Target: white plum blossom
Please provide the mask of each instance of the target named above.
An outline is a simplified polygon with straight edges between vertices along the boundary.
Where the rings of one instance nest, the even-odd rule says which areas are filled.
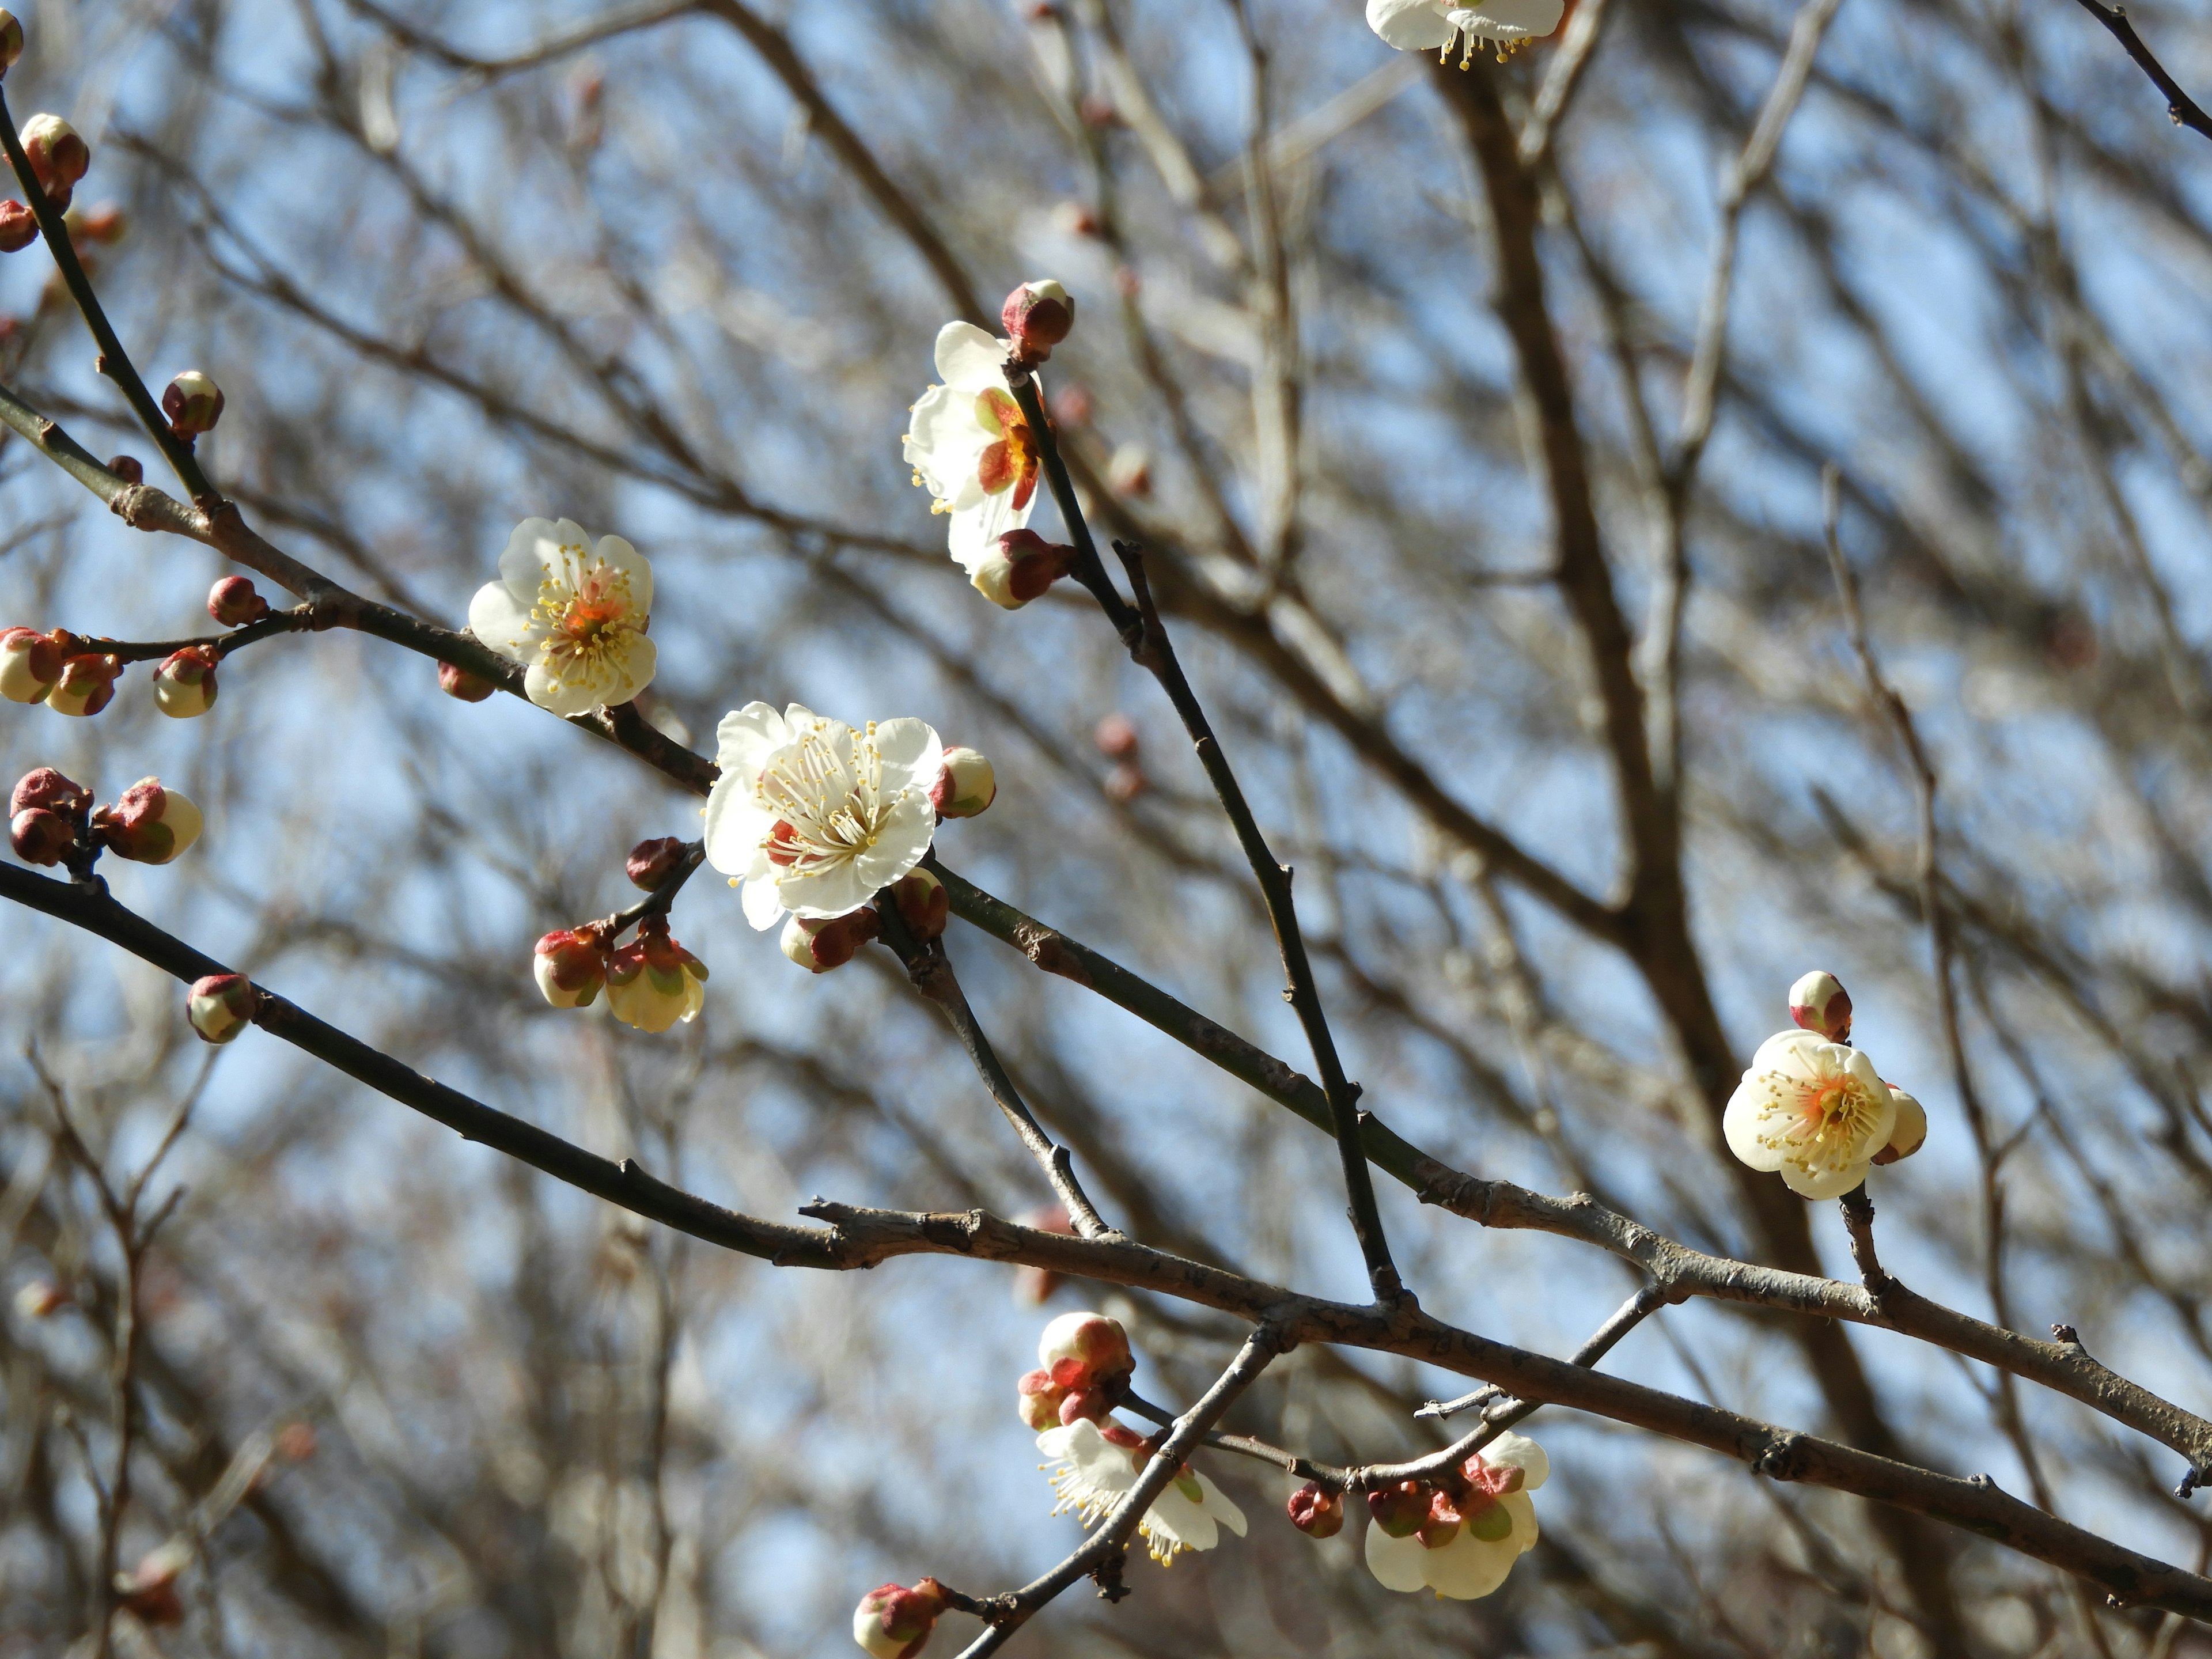
[[[1002,533],[1025,527],[1033,508],[1042,451],[1004,377],[1011,345],[974,325],[956,320],[945,325],[936,339],[935,364],[944,383],[931,386],[912,407],[903,453],[918,484],[929,489],[935,501],[932,511],[948,514],[950,553],[972,577],[997,549]]]
[[[710,793],[706,811],[705,856],[714,867],[743,885],[744,912],[754,928],[766,931],[789,914],[807,921],[842,917],[913,870],[929,848],[938,819],[929,794],[943,770],[943,748],[937,732],[919,719],[901,718],[856,728],[793,703],[781,712],[756,701],[726,716],[718,728],[720,777]]]
[[[1792,1029],[1762,1042],[1724,1111],[1723,1127],[1727,1144],[1738,1159],[1756,1170],[1779,1172],[1789,1188],[1809,1200],[1841,1196],[1863,1182],[1873,1159],[1889,1145],[1899,1115],[1897,1100],[1863,1051],[1827,1041],[1816,1032]]]
[[[1455,1501],[1459,1521],[1397,1538],[1371,1522],[1365,1540],[1365,1556],[1371,1572],[1384,1587],[1406,1593],[1430,1588],[1439,1597],[1468,1601],[1488,1595],[1501,1585],[1521,1555],[1534,1546],[1539,1535],[1535,1511],[1528,1493],[1548,1478],[1548,1458],[1534,1441],[1507,1432],[1462,1465],[1469,1490]]]
[[[1450,0],[1367,0],[1365,16],[1371,29],[1388,44],[1400,51],[1440,51],[1440,62],[1448,61],[1455,40],[1462,44],[1462,67],[1468,65],[1482,41],[1498,47],[1501,58],[1529,40],[1551,34],[1558,27],[1564,12],[1564,0],[1474,0],[1474,3],[1452,3]]]
[[[525,692],[532,702],[565,717],[629,702],[648,685],[655,672],[656,649],[647,635],[653,581],[649,562],[620,536],[607,535],[597,543],[575,522],[532,518],[518,524],[500,560],[501,580],[480,588],[470,604],[469,628],[485,646],[526,666]]]
[[[1108,1429],[1085,1418],[1040,1434],[1038,1449],[1055,1464],[1050,1478],[1059,1500],[1053,1514],[1079,1512],[1086,1528],[1106,1515],[1137,1486],[1143,1471],[1141,1441],[1133,1431],[1109,1419]],[[1154,1501],[1138,1527],[1152,1558],[1169,1565],[1179,1552],[1211,1550],[1218,1546],[1221,1528],[1243,1537],[1247,1530],[1244,1515],[1206,1476],[1184,1467]]]

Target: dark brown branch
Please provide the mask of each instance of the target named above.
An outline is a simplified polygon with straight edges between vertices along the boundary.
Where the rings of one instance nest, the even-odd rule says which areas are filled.
[[[2106,8],[2097,0],[2080,0],[2080,4],[2109,31],[2167,100],[2171,120],[2212,139],[2212,118],[2185,92],[2140,38],[2123,7]]]

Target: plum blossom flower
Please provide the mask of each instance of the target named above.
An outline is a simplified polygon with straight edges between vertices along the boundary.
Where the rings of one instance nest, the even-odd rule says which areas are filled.
[[[1079,1512],[1086,1528],[1107,1514],[1137,1486],[1150,1454],[1142,1437],[1110,1418],[1104,1424],[1081,1418],[1039,1435],[1037,1449],[1054,1463],[1051,1479],[1058,1500],[1054,1514]],[[1165,1566],[1181,1552],[1209,1550],[1218,1546],[1221,1528],[1242,1536],[1246,1534],[1246,1517],[1208,1478],[1185,1465],[1155,1501],[1138,1525],[1153,1558]]]
[[[1453,3],[1451,0],[1367,0],[1365,16],[1371,29],[1388,44],[1401,51],[1440,51],[1440,62],[1448,61],[1455,40],[1462,43],[1462,68],[1468,66],[1482,42],[1496,46],[1500,60],[1530,39],[1548,35],[1557,28],[1564,12],[1564,0],[1472,0],[1472,3]]]
[[[1004,373],[1011,346],[970,323],[954,321],[941,329],[935,344],[935,365],[944,383],[931,386],[913,407],[903,452],[917,484],[928,488],[935,500],[932,511],[949,514],[949,551],[972,578],[997,550],[1003,533],[1026,526],[1033,507],[1041,459],[1039,441],[1008,389]]]
[[[647,635],[653,595],[651,565],[623,538],[610,535],[596,542],[574,521],[531,518],[518,525],[500,559],[501,579],[479,589],[470,605],[469,628],[485,646],[526,666],[525,690],[531,702],[565,717],[631,701],[652,681],[656,665],[656,648]]]
[[[1548,1459],[1535,1442],[1507,1432],[1462,1465],[1465,1491],[1454,1492],[1439,1486],[1431,1493],[1427,1513],[1413,1529],[1398,1535],[1381,1518],[1370,1522],[1364,1551],[1370,1571],[1384,1587],[1407,1593],[1430,1588],[1440,1597],[1469,1601],[1490,1595],[1503,1583],[1517,1559],[1538,1541],[1538,1524],[1528,1492],[1543,1484],[1548,1474]],[[1395,1500],[1399,1493],[1373,1495]]]
[[[1732,1153],[1753,1170],[1779,1172],[1790,1189],[1810,1200],[1839,1196],[1862,1183],[1875,1157],[1890,1144],[1899,1112],[1896,1098],[1863,1051],[1826,1041],[1816,1032],[1796,1029],[1771,1037],[1760,1046],[1724,1111],[1723,1132]]]
[[[756,930],[773,928],[787,913],[807,921],[848,915],[912,870],[928,850],[937,823],[930,793],[943,772],[944,748],[935,730],[919,719],[900,718],[856,728],[793,703],[781,713],[757,701],[726,716],[718,728],[720,777],[708,795],[704,844],[708,862],[742,887],[744,914]]]

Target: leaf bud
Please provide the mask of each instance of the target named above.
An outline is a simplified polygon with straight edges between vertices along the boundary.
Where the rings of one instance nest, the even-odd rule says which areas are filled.
[[[173,718],[191,718],[206,713],[217,697],[216,667],[221,659],[214,646],[201,645],[183,647],[165,659],[155,670],[155,691],[157,706],[162,713]]]
[[[144,469],[142,462],[137,457],[123,453],[112,458],[107,464],[107,470],[130,484],[142,484],[144,480]]]
[[[21,129],[21,142],[38,181],[57,209],[67,209],[76,185],[89,169],[90,154],[88,143],[68,122],[56,116],[43,113],[33,116]]]
[[[73,716],[91,716],[99,714],[112,699],[115,681],[123,672],[123,665],[117,657],[100,653],[80,653],[64,659],[59,676],[46,695],[46,705],[57,712]]]
[[[708,969],[697,957],[672,939],[665,915],[648,915],[641,922],[632,943],[617,951],[610,960],[607,975],[609,1006],[617,1019],[650,1034],[663,1032],[679,1021],[690,1023],[702,1009]]]
[[[1806,974],[1791,986],[1789,1000],[1792,1021],[1802,1028],[1816,1032],[1831,1042],[1841,1043],[1849,1042],[1852,1018],[1851,1000],[1836,978],[1822,970]]]
[[[469,703],[483,702],[495,694],[497,688],[492,682],[449,663],[441,662],[438,672],[440,688],[448,696]]]
[[[262,619],[270,614],[270,607],[249,577],[233,575],[222,578],[210,587],[206,607],[212,619],[226,627],[240,627]],[[119,472],[125,460],[143,477],[143,470],[134,458],[118,457],[110,468]]]
[[[236,973],[204,976],[192,984],[187,994],[187,1015],[194,1031],[205,1042],[216,1045],[231,1042],[252,1022],[260,1006],[261,995],[246,977]]]
[[[112,805],[98,808],[91,820],[98,838],[117,856],[139,862],[163,864],[173,860],[196,842],[204,824],[198,807],[180,792],[164,787],[157,778],[149,777],[131,787]]]
[[[941,818],[966,818],[979,816],[991,805],[995,797],[995,776],[990,761],[976,750],[955,745],[944,750],[943,769],[931,790],[930,799]]]
[[[1101,1387],[1113,1389],[1127,1380],[1134,1370],[1134,1358],[1123,1327],[1113,1318],[1092,1312],[1072,1312],[1058,1316],[1048,1324],[1039,1340],[1039,1362],[1058,1384],[1073,1390]]]
[[[10,253],[21,251],[39,240],[40,230],[34,213],[26,204],[11,198],[0,202],[0,252]]]
[[[1041,1369],[1024,1373],[1018,1381],[1017,1413],[1021,1421],[1034,1431],[1043,1431],[1060,1424],[1060,1404],[1069,1397],[1070,1391],[1054,1382],[1049,1372]]]
[[[1318,1540],[1336,1535],[1344,1525],[1345,1510],[1342,1492],[1325,1488],[1315,1482],[1310,1482],[1291,1495],[1286,1506],[1288,1516],[1293,1527]]]
[[[80,643],[74,635],[58,629],[44,634],[21,626],[0,631],[0,695],[19,703],[35,703],[45,700],[60,678],[64,662]]]
[[[892,1583],[883,1585],[864,1595],[854,1612],[853,1627],[855,1642],[874,1659],[913,1659],[927,1642],[938,1619],[950,1601],[934,1577],[925,1577],[910,1589]]]
[[[19,59],[24,48],[25,40],[23,27],[20,20],[8,10],[0,8],[0,76]]]
[[[1886,1165],[1911,1156],[1923,1146],[1929,1128],[1925,1110],[1914,1097],[1902,1090],[1893,1088],[1891,1091],[1897,1106],[1894,1126],[1889,1142],[1870,1160],[1877,1165]]]
[[[210,377],[198,370],[186,370],[175,376],[163,392],[161,407],[177,436],[188,441],[214,428],[224,410],[224,395]]]
[[[949,921],[949,894],[941,881],[930,871],[917,866],[892,886],[891,896],[901,917],[918,940],[926,943],[942,936]]]
[[[682,863],[688,850],[687,844],[675,836],[643,840],[630,850],[625,864],[626,873],[631,884],[647,892],[658,890]]]
[[[873,907],[865,907],[840,917],[826,919],[789,918],[780,938],[781,948],[789,960],[815,974],[829,972],[850,962],[863,946],[878,936],[880,920]]]
[[[1403,1538],[1413,1535],[1428,1522],[1431,1505],[1431,1490],[1423,1481],[1409,1480],[1366,1493],[1366,1500],[1372,1522],[1389,1537]]]
[[[1047,278],[1023,283],[1008,295],[1001,312],[1001,322],[1019,357],[1030,364],[1040,363],[1049,358],[1052,348],[1064,341],[1073,329],[1076,302],[1059,282]]]
[[[1048,544],[1035,532],[1021,529],[1001,534],[996,550],[988,555],[971,574],[971,585],[994,604],[1008,610],[1018,610],[1043,593],[1055,581],[1067,574],[1076,556],[1073,546]]]
[[[73,820],[47,809],[34,808],[15,812],[10,819],[9,835],[11,848],[24,862],[40,866],[52,866],[61,862],[76,844],[76,827]]]
[[[542,936],[534,947],[533,972],[540,991],[550,1006],[562,1009],[590,1006],[605,982],[610,952],[599,930],[588,926],[583,928],[556,930]]]

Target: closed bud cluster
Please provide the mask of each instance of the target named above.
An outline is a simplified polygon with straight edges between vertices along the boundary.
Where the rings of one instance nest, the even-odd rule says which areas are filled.
[[[626,874],[633,884],[647,892],[658,890],[682,863],[687,850],[687,844],[675,836],[643,840],[630,850],[625,863]]]
[[[1048,543],[1033,531],[1021,529],[1006,532],[999,538],[997,548],[981,561],[971,575],[971,585],[994,604],[1008,610],[1018,610],[1039,596],[1071,569],[1075,555],[1073,547]]]
[[[198,370],[187,370],[175,376],[163,392],[161,406],[176,435],[187,442],[215,428],[224,410],[224,395],[211,378]]]
[[[917,867],[892,885],[890,894],[900,915],[918,941],[927,943],[943,935],[949,921],[949,895],[942,882],[930,871]]]
[[[1297,1528],[1318,1540],[1336,1535],[1344,1526],[1345,1510],[1343,1494],[1310,1482],[1290,1497],[1286,1506],[1289,1520]]]
[[[481,702],[490,697],[497,689],[492,682],[449,663],[441,662],[438,672],[440,688],[448,696],[466,702]]]
[[[663,1032],[677,1023],[694,1020],[703,1006],[707,967],[672,937],[665,915],[651,915],[641,922],[634,942],[616,951],[610,962],[607,980],[610,1009],[618,1020],[648,1033]]]
[[[995,799],[995,774],[989,760],[976,750],[953,745],[944,750],[943,769],[930,792],[931,801],[941,818],[964,818],[980,816]]]
[[[63,714],[87,717],[97,714],[112,701],[115,684],[125,666],[118,657],[97,652],[82,652],[64,659],[59,676],[45,696],[47,707]]]
[[[90,793],[52,768],[40,768],[25,775],[16,784],[9,799],[9,841],[14,851],[27,863],[49,867],[61,861],[73,848],[91,803]]]
[[[817,920],[791,916],[787,921],[779,941],[787,959],[815,974],[829,972],[850,962],[863,946],[878,937],[880,927],[879,915],[872,907],[865,907],[840,917]]]
[[[33,116],[22,128],[20,139],[38,182],[58,210],[68,208],[76,183],[82,179],[90,167],[89,145],[68,122],[56,116],[43,113]]]
[[[1125,1330],[1116,1320],[1094,1312],[1073,1312],[1058,1316],[1048,1325],[1039,1341],[1039,1363],[1056,1384],[1076,1392],[1097,1389],[1118,1395],[1134,1370],[1134,1359]]]
[[[33,211],[24,203],[11,198],[0,202],[0,253],[21,252],[39,240],[40,231]]]
[[[574,1008],[591,1005],[605,982],[610,951],[603,934],[594,927],[555,931],[544,935],[534,946],[533,969],[537,983],[546,1000],[556,1008]]]
[[[187,1016],[195,1032],[202,1040],[213,1044],[227,1043],[235,1038],[253,1018],[260,1006],[261,995],[243,975],[227,974],[205,976],[193,982],[187,994]]]
[[[1052,349],[1065,340],[1073,329],[1075,314],[1075,301],[1057,280],[1042,279],[1024,283],[1010,293],[1002,308],[1000,321],[1020,360],[1033,365],[1048,360]]]
[[[1806,974],[1792,985],[1789,996],[1790,1010],[1794,1024],[1839,1044],[1849,1042],[1852,1020],[1852,1006],[1847,992],[1834,976],[1820,970]]]
[[[157,706],[162,713],[174,718],[191,718],[206,713],[217,697],[216,668],[221,658],[214,646],[200,645],[183,647],[162,661],[155,671],[155,691]]]
[[[220,578],[210,588],[206,608],[212,619],[226,627],[240,627],[260,620],[270,614],[270,606],[248,577],[235,575]],[[110,465],[112,471],[120,471],[120,462],[131,458],[119,457]],[[133,459],[131,463],[143,478],[143,470]]]
[[[925,1577],[911,1589],[886,1583],[863,1597],[855,1610],[853,1628],[855,1642],[874,1659],[912,1659],[925,1645],[950,1601],[941,1585],[933,1577]]]
[[[60,678],[64,664],[83,642],[60,629],[44,633],[23,627],[13,627],[0,633],[0,695],[20,704],[43,702]]]
[[[162,786],[158,778],[149,777],[131,787],[113,805],[99,807],[91,817],[95,836],[117,856],[135,861],[161,865],[173,860],[195,843],[203,829],[203,817],[197,805],[181,793]]]
[[[0,76],[19,59],[24,48],[25,39],[22,23],[11,12],[0,8]]]

